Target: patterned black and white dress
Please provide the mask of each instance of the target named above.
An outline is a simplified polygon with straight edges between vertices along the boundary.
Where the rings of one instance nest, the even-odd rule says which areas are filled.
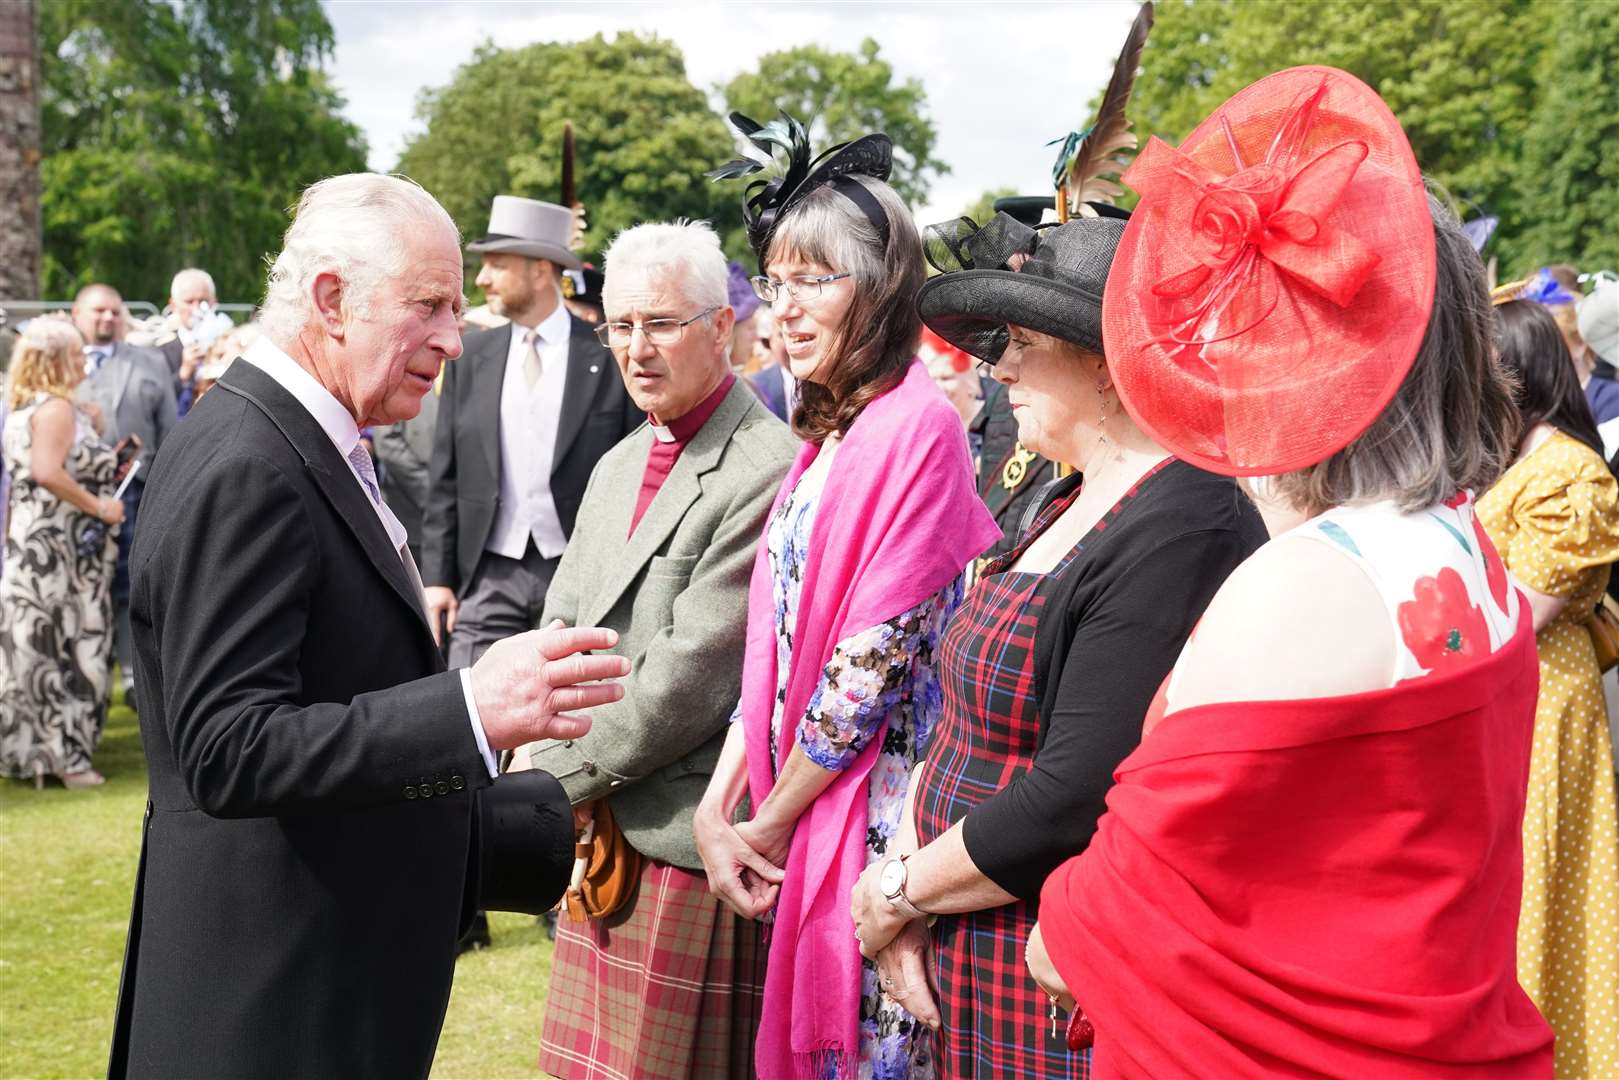
[[[6,418],[0,442],[11,487],[0,595],[0,775],[27,778],[40,774],[64,774],[88,770],[105,709],[111,646],[110,584],[116,553],[116,532],[38,485],[31,468],[32,417],[49,396],[42,394]],[[114,489],[115,455],[99,438],[87,417],[79,412],[65,466],[70,475],[94,495],[110,495]]]

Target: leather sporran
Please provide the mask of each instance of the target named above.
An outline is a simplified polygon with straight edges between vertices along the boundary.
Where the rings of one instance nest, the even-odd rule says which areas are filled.
[[[1605,673],[1619,664],[1619,617],[1615,613],[1610,599],[1604,596],[1586,625],[1591,637],[1600,673]]]
[[[574,874],[563,898],[563,907],[573,921],[604,918],[625,906],[635,896],[644,857],[630,845],[614,820],[606,799],[588,803],[589,819],[576,837]]]

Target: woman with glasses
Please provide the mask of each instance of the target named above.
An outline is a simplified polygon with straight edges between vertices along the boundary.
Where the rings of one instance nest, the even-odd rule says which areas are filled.
[[[961,596],[963,569],[999,533],[975,492],[961,421],[914,356],[921,330],[913,302],[924,278],[921,242],[905,205],[886,184],[892,147],[885,135],[867,135],[812,162],[803,128],[787,117],[766,127],[735,114],[732,121],[762,149],[787,148],[790,161],[783,176],[749,185],[744,217],[763,272],[752,281],[784,338],[788,365],[802,387],[792,426],[805,441],[767,523],[753,573],[741,698],[733,727],[694,826],[712,890],[741,913],[771,921],[764,1002],[754,1059],[759,1076],[926,1077],[935,1072],[927,1027],[880,990],[874,965],[862,959],[847,903],[864,867],[883,858],[898,832],[908,776],[924,751],[940,704],[935,647]],[[742,175],[760,167],[749,159],[716,171],[719,177]],[[751,794],[752,819],[732,824],[743,794]]]
[[[7,414],[0,440],[5,467],[12,479],[4,574],[0,579],[0,775],[33,780],[38,788],[49,775],[71,789],[105,782],[90,762],[101,728],[109,678],[111,609],[110,588],[116,550],[115,527],[125,518],[123,505],[113,494],[116,454],[101,442],[89,416],[74,404],[73,395],[85,372],[81,336],[66,319],[34,318],[16,343],[6,387]]]

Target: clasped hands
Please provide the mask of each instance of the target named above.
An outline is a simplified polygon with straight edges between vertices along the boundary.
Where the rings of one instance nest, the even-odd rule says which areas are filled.
[[[704,865],[711,893],[743,918],[760,919],[773,908],[778,898],[792,836],[792,824],[781,825],[760,817],[733,825],[734,806],[729,808],[705,799],[694,816],[694,834],[699,853]]]
[[[624,695],[624,687],[615,681],[629,674],[629,661],[621,656],[595,653],[618,644],[618,634],[609,628],[567,627],[559,620],[540,630],[519,634],[495,643],[470,669],[472,693],[489,747],[496,751],[512,749],[543,739],[571,739],[589,732],[591,719],[580,711],[620,700]]]
[[[913,1016],[937,1031],[942,1023],[929,971],[928,954],[930,935],[925,920],[910,918],[887,900],[880,887],[880,874],[886,859],[867,866],[858,879],[851,894],[850,912],[861,954],[876,964],[880,990]]]

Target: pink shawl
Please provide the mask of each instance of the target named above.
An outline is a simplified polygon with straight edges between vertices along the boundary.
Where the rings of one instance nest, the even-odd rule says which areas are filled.
[[[772,760],[784,764],[814,690],[839,641],[911,609],[955,579],[970,560],[999,538],[1000,532],[976,493],[970,456],[959,417],[918,361],[912,363],[900,385],[868,405],[844,438],[826,481],[811,531],[778,746],[770,746],[770,723],[777,685],[774,601],[767,544],[760,542],[752,577],[741,700],[752,801],[758,807],[773,787]],[[818,1074],[829,1057],[849,1075],[859,1055],[860,958],[848,907],[854,884],[865,863],[868,777],[884,739],[880,729],[854,761],[802,815],[793,838],[771,933],[761,1028],[756,1047],[756,1068],[762,1077]],[[820,448],[805,444],[778,493],[772,518]]]

